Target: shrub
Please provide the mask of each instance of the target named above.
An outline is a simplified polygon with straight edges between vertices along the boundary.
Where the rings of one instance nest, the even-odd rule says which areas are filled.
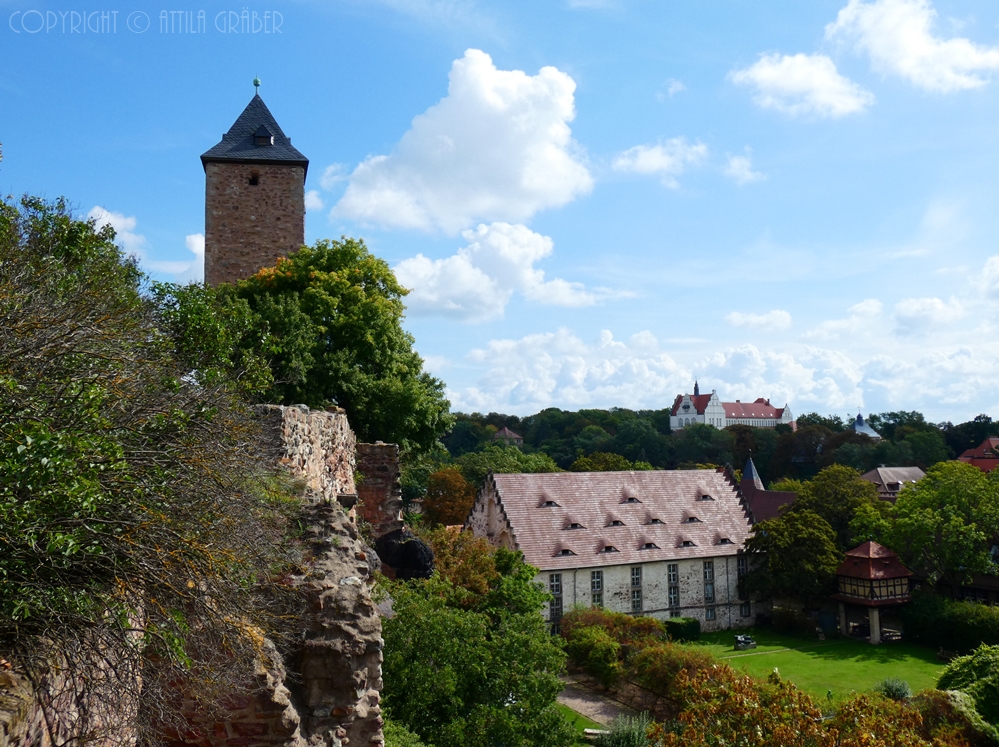
[[[404,726],[387,718],[386,717],[383,729],[385,747],[426,747],[419,737],[410,731]]]
[[[887,698],[898,701],[910,699],[912,693],[909,684],[904,680],[893,677],[887,678],[877,683],[873,689]]]
[[[701,630],[700,621],[694,618],[684,617],[672,617],[665,620],[665,630],[670,639],[678,642],[695,641],[699,639]]]
[[[814,638],[816,634],[816,622],[801,612],[782,608],[778,608],[773,610],[772,624],[775,631],[789,635],[806,638]]]
[[[615,719],[611,726],[609,733],[600,735],[595,742],[596,747],[646,747],[649,743],[647,735],[651,720],[646,712],[634,717],[628,716],[620,716]]]
[[[914,594],[911,602],[903,607],[902,615],[907,638],[915,642],[936,648],[941,647],[963,653],[970,652],[982,644],[999,645],[999,608],[972,603],[954,601],[926,591]]]
[[[999,744],[999,731],[989,723],[985,722],[975,708],[974,702],[966,693],[955,691],[928,690],[920,693],[912,698],[911,705],[919,711],[923,719],[923,729],[926,739],[934,740],[933,745],[957,745],[968,744],[974,747],[993,747]]]
[[[663,638],[667,630],[662,622],[650,617],[634,616],[628,614],[609,611],[598,607],[574,609],[562,617],[561,626],[562,635],[567,639],[571,638],[574,630],[587,627],[601,627],[615,640],[625,646],[640,647],[646,642]]]
[[[693,647],[687,647],[667,642],[662,642],[645,648],[634,655],[629,663],[631,678],[639,685],[667,699],[676,700],[675,685],[678,675],[684,671],[690,678],[718,667],[717,659],[708,651]]]
[[[611,687],[621,675],[622,667],[620,662],[621,646],[601,627],[588,627],[575,630],[567,645],[567,652],[574,663],[599,680],[604,687]]]
[[[999,646],[982,645],[970,655],[959,657],[948,664],[938,680],[937,687],[942,690],[959,690],[968,694],[972,699],[979,714],[990,723],[999,725]]]

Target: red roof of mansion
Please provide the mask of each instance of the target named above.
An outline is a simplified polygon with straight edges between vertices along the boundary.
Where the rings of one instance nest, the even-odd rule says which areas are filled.
[[[697,414],[703,414],[707,405],[710,401],[712,396],[711,394],[700,394],[696,395],[690,395],[690,399],[693,404]],[[677,395],[671,410],[671,415],[677,415],[680,406],[685,395]]]
[[[751,403],[734,402],[723,402],[722,404],[725,410],[726,418],[746,419],[753,418],[759,418],[780,419],[784,412],[784,408],[777,408],[771,405],[768,399],[760,398]]]

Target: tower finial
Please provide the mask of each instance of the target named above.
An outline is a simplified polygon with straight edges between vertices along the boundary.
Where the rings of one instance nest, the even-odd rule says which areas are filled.
[[[255,93],[259,94],[259,88],[261,84],[259,77],[255,77],[253,80],[253,84],[255,88]]]

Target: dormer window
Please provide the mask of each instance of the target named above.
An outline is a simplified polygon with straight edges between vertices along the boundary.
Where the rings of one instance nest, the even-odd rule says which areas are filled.
[[[619,552],[618,549],[613,546],[607,545],[602,548],[599,552],[602,553],[614,553]]]
[[[661,525],[665,523],[661,520],[657,518],[651,518],[653,519],[649,519],[646,523],[648,525]]]
[[[254,144],[257,146],[274,146],[274,137],[264,125],[261,125],[254,134]]]
[[[561,507],[555,501],[551,500],[548,500],[544,501],[541,507],[549,508],[556,507]]]
[[[732,540],[726,537],[724,537],[719,540],[717,544],[722,545],[729,545],[733,544]]]
[[[577,555],[571,549],[564,548],[560,550],[554,555],[557,557],[564,557]]]
[[[655,543],[651,542],[647,542],[642,545],[640,549],[645,550],[659,549]]]
[[[624,523],[619,520],[615,519],[610,521],[607,525],[609,527],[620,526],[624,526]]]
[[[713,501],[714,499],[711,495],[707,494],[702,494],[704,495],[699,496],[698,500],[701,501]]]
[[[691,516],[687,518],[681,523],[691,524],[696,523],[701,523],[701,520],[696,517],[692,516]]]
[[[577,522],[573,522],[564,528],[568,530],[582,529],[586,528],[583,525]]]
[[[625,501],[622,502],[629,504],[634,504],[641,503],[641,501],[640,500],[633,496],[628,496]]]
[[[696,545],[692,541],[688,540],[685,540],[681,542],[679,546],[684,548],[695,547]]]

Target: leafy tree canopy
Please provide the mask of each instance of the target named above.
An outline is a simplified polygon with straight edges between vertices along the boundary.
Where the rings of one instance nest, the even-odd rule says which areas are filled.
[[[878,497],[874,484],[862,479],[856,470],[842,465],[833,465],[823,470],[813,479],[803,483],[798,492],[798,497],[788,509],[788,513],[809,512],[821,517],[833,530],[837,547],[842,553],[853,547],[850,523],[861,506],[867,506],[879,511],[884,504]]]
[[[837,548],[833,529],[823,517],[811,510],[796,510],[779,517],[758,523],[753,528],[753,534],[746,542],[746,550],[754,559],[750,571],[741,581],[743,591],[758,594],[765,597],[778,596],[806,600],[827,593],[843,555]]]
[[[533,579],[538,571],[524,563],[519,553],[481,548],[494,567],[488,572],[489,563],[470,560],[476,549],[469,545],[459,552],[448,552],[448,578],[437,572],[430,580],[390,583],[388,588],[393,600],[394,616],[385,621],[384,691],[389,715],[433,747],[491,747],[499,744],[526,747],[570,747],[574,742],[574,732],[555,707],[565,657],[557,638],[549,634],[538,611],[548,596]],[[451,579],[460,574],[453,561],[457,554],[480,570],[466,577],[480,580],[459,589]],[[484,580],[485,594],[472,591]],[[437,539],[449,543],[442,529]]]
[[[491,444],[480,451],[468,453],[453,460],[468,482],[475,486],[480,486],[490,472],[497,473],[539,473],[561,471],[550,457],[543,453],[526,454],[516,447]]]
[[[853,528],[855,534],[866,534],[895,550],[910,569],[927,573],[933,581],[943,577],[955,590],[969,579],[972,573],[995,573],[996,567],[990,555],[990,542],[999,531],[999,478],[987,476],[973,466],[960,462],[944,462],[931,467],[923,480],[902,490],[894,506],[884,503],[884,513],[880,515],[863,512],[858,515]]]
[[[458,469],[451,467],[435,472],[429,476],[426,494],[423,500],[423,515],[433,524],[455,525],[464,523],[471,509],[475,499],[475,487],[469,484]]]
[[[260,400],[322,408],[334,402],[346,410],[352,427],[361,440],[388,440],[416,450],[430,449],[453,424],[442,382],[424,371],[422,359],[413,349],[413,338],[402,329],[404,287],[399,285],[387,263],[371,255],[362,241],[345,238],[338,241],[321,240],[230,288],[161,286],[157,293],[178,345],[191,364],[223,369],[236,361],[255,373],[265,360],[270,371],[257,373],[254,381]],[[220,319],[229,326],[233,328],[219,329]]]

